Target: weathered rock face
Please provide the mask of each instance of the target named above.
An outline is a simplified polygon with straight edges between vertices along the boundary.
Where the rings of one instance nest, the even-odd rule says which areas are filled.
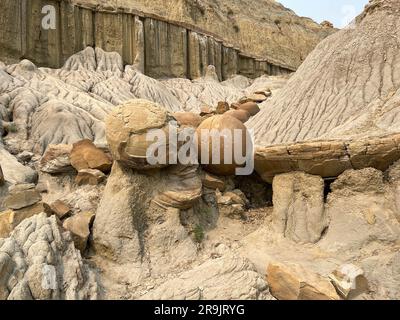
[[[337,291],[343,298],[348,299],[353,299],[366,292],[369,290],[368,285],[368,280],[364,277],[364,272],[361,268],[356,266],[352,264],[346,264],[341,266],[336,271],[335,269],[329,277],[331,280]]]
[[[0,239],[0,263],[1,267],[0,278],[0,299],[16,300],[47,299],[65,299],[69,300],[82,299],[95,299],[99,296],[96,276],[82,260],[80,254],[75,248],[72,241],[66,234],[62,233],[54,216],[48,219],[44,213],[26,220],[19,225],[8,239]]]
[[[239,299],[258,300],[271,300],[267,284],[255,270],[253,265],[248,260],[235,257],[224,257],[217,259],[208,261],[182,274],[178,277],[163,284],[140,298],[143,299],[152,299],[156,300],[160,299],[175,300],[222,299],[235,300]]]
[[[324,209],[324,183],[321,177],[304,174],[300,172],[295,173],[283,174],[275,177],[273,183],[273,203],[274,207],[273,214],[273,222],[279,233],[296,242],[305,243],[314,243],[320,240],[323,231],[327,225]]]
[[[326,234],[319,244],[324,250],[336,252],[352,252],[357,255],[361,253],[360,248],[364,248],[369,246],[371,239],[377,239],[378,242],[387,243],[396,243],[400,236],[400,229],[398,209],[396,207],[396,187],[386,183],[384,181],[382,172],[371,168],[360,170],[348,170],[337,179],[331,186],[332,193],[329,194],[326,209],[326,214],[330,219],[329,228]]]
[[[133,65],[140,71],[152,77],[160,78],[169,77],[186,77],[192,79],[204,76],[208,65],[215,65],[218,79],[223,80],[237,73],[254,78],[264,74],[285,74],[298,67],[301,57],[294,57],[290,54],[281,60],[277,59],[277,53],[272,56],[250,45],[245,51],[264,57],[261,61],[252,56],[241,54],[240,50],[224,42],[217,34],[229,42],[234,38],[237,47],[236,35],[227,39],[226,24],[232,21],[219,22],[218,33],[209,22],[215,20],[213,16],[205,26],[196,21],[186,19],[191,15],[158,15],[170,6],[170,13],[176,12],[176,8],[181,7],[185,12],[188,8],[187,3],[157,2],[146,3],[144,10],[140,2],[133,3],[126,1],[113,5],[99,1],[85,0],[78,3],[67,1],[17,0],[17,1],[2,1],[1,13],[3,34],[0,38],[0,58],[12,61],[24,57],[33,61],[40,66],[53,67],[61,67],[70,56],[88,46],[100,48],[106,51],[117,52],[122,58],[121,63]],[[317,42],[330,33],[311,21],[298,18],[303,24],[305,29],[302,33],[307,43],[302,50],[305,56]],[[46,5],[52,5],[55,9],[56,28],[46,30],[42,28],[42,8]],[[274,3],[267,4],[284,13],[289,21],[297,16]],[[276,34],[277,25],[272,24],[272,29],[268,27],[269,34]],[[212,11],[212,15],[219,14],[216,6]],[[244,43],[251,36],[246,32]],[[162,10],[153,12],[161,4]],[[283,36],[282,40],[287,41],[290,36]],[[12,31],[9,25],[13,25]]]
[[[248,122],[247,126],[255,129],[255,140],[260,149],[257,155],[258,172],[267,179],[277,173],[299,170],[325,177],[335,176],[350,168],[359,169],[369,167],[385,170],[395,161],[399,159],[397,143],[399,129],[398,116],[398,90],[400,86],[400,65],[395,58],[398,46],[396,36],[399,32],[397,25],[399,13],[399,2],[390,0],[373,2],[358,19],[355,28],[344,29],[320,43],[282,90],[262,105],[262,111]],[[385,18],[385,24],[380,23]]]
[[[399,32],[396,22],[399,15],[399,1],[385,0],[372,3],[359,18],[354,28],[344,29],[320,43],[293,77],[289,81],[286,87],[268,103],[268,107],[250,122],[251,126],[255,128],[256,139],[259,144],[274,144],[298,142],[316,139],[321,140],[331,138],[350,139],[358,139],[371,136],[380,136],[398,132],[397,114],[398,109],[394,107],[398,98],[400,64],[395,61],[397,46],[396,36]],[[380,23],[386,19],[384,24]]]
[[[179,176],[171,177],[167,169],[154,173],[138,173],[115,162],[96,215],[93,233],[94,246],[97,253],[119,263],[143,263],[143,268],[146,268],[146,264],[151,263],[153,272],[158,272],[162,270],[171,269],[178,264],[183,264],[195,258],[197,251],[196,246],[180,222],[179,215],[179,209],[174,208],[176,203],[187,204],[199,197],[199,193],[179,193],[179,189],[174,192],[171,182],[178,184]],[[170,197],[175,197],[166,202],[165,192]]]
[[[296,69],[316,44],[328,35],[336,31],[332,29],[323,27],[309,19],[296,16],[292,11],[285,8],[276,1],[267,0],[260,2],[256,2],[249,0],[210,0],[200,1],[192,0],[188,1],[160,0],[153,1],[145,0],[119,0],[118,5],[122,7],[126,7],[161,17],[165,19],[179,21],[186,25],[196,26],[213,34],[245,52],[254,55],[268,58],[272,62],[278,63]],[[249,62],[245,54],[242,58],[241,66],[244,70],[272,68],[262,61],[253,60]],[[88,3],[99,4],[98,0],[84,0]],[[219,50],[217,43],[214,50]]]
[[[400,134],[395,134],[377,138],[366,138],[358,140],[338,141],[334,140],[306,142],[291,144],[256,148],[255,165],[257,171],[265,181],[270,182],[276,174],[294,171],[303,171],[310,174],[321,176],[325,178],[336,177],[348,169],[361,169],[371,167],[384,171],[388,169],[392,164],[400,158],[400,152],[398,148],[398,144],[400,140]]]

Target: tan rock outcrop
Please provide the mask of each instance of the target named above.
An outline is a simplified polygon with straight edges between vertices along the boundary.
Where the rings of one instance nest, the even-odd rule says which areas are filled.
[[[88,212],[83,212],[75,215],[71,217],[66,219],[63,223],[63,228],[71,232],[75,247],[83,253],[86,248],[88,239],[90,235],[90,230],[93,224],[95,218],[95,214]]]
[[[393,134],[386,136],[369,138],[365,138],[358,140],[339,141],[335,140],[319,141],[314,141],[284,145],[279,145],[267,147],[257,147],[255,157],[255,167],[257,172],[262,176],[265,181],[271,182],[273,177],[277,174],[295,171],[303,171],[310,174],[317,175],[325,178],[338,176],[348,169],[360,169],[372,167],[385,171],[392,164],[400,158],[400,151],[397,146],[400,141],[400,134]]]
[[[340,300],[340,298],[337,294],[334,287],[329,280],[298,265],[291,264],[287,265],[279,263],[272,263],[268,265],[267,272],[267,280],[272,295],[279,300]]]
[[[197,252],[196,246],[190,237],[187,230],[180,224],[179,209],[172,206],[160,205],[157,196],[167,192],[168,196],[174,196],[174,192],[171,188],[171,181],[175,185],[179,185],[178,181],[165,170],[154,173],[141,173],[128,168],[124,167],[117,161],[114,165],[96,214],[93,230],[93,243],[97,254],[119,263],[140,263],[145,270],[150,263],[153,273],[164,272],[194,259]],[[169,203],[187,203],[192,197],[185,199],[177,191],[174,198],[170,198]]]
[[[308,175],[301,172],[277,175],[273,182],[273,203],[274,207],[272,217],[274,225],[279,233],[288,238],[296,242],[305,243],[315,243],[320,240],[323,231],[327,226],[327,220],[324,209],[324,182],[322,178],[317,176]]]
[[[153,200],[153,201],[162,206],[167,208],[170,207],[184,210],[184,209],[191,209],[200,198],[202,194],[202,183],[198,171],[198,166],[190,166],[176,165],[168,168],[167,173],[168,177],[166,183],[166,190],[157,195]]]
[[[325,208],[326,214],[329,219],[329,227],[326,233],[319,243],[320,247],[329,252],[341,252],[342,256],[348,254],[353,257],[359,255],[361,248],[367,248],[370,244],[372,239],[376,239],[377,244],[382,243],[388,245],[398,243],[400,236],[400,228],[399,217],[396,206],[396,189],[393,185],[385,183],[383,172],[372,168],[367,168],[360,170],[348,170],[338,177],[336,181],[331,184],[331,193],[329,194]]]

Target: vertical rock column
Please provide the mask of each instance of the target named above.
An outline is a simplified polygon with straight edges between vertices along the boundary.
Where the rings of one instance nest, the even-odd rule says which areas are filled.
[[[196,32],[189,31],[188,44],[188,61],[189,69],[188,76],[190,79],[194,79],[198,78],[202,76],[201,63],[200,43],[199,36]]]
[[[106,51],[117,52],[122,56],[123,52],[123,46],[124,42],[123,35],[123,14],[117,14],[101,12],[96,12],[95,17],[95,24],[96,28],[95,37],[95,42],[96,46]]]
[[[239,54],[238,63],[238,73],[245,76],[249,78],[255,78],[256,74],[256,63],[255,59]]]
[[[137,16],[135,16],[134,19],[134,27],[135,49],[135,54],[133,62],[134,67],[139,71],[143,73],[145,72],[145,51],[144,30],[144,25],[141,19]]]
[[[116,52],[121,55],[125,64],[134,64],[137,56],[138,46],[136,27],[140,27],[137,22],[136,17],[130,14],[120,13],[115,13],[95,12],[95,25],[96,29],[95,36],[95,46],[109,52]],[[139,45],[143,44],[139,41]]]
[[[209,64],[208,57],[209,50],[208,49],[208,37],[203,35],[199,35],[199,39],[200,57],[200,68],[201,76],[205,76],[205,72]]]
[[[134,64],[137,49],[136,45],[135,26],[135,16],[128,14],[122,14],[122,29],[123,41],[122,56],[124,63],[130,65]]]
[[[170,24],[166,22],[148,18],[144,20],[145,48],[146,61],[145,70],[146,74],[154,78],[169,77],[186,77],[187,73],[187,40],[186,29],[181,27]]]
[[[54,68],[58,68],[62,64],[61,57],[61,51],[60,4],[58,1],[48,0],[29,0],[22,4],[26,5],[26,28],[26,51],[24,55],[27,59],[32,60],[35,64]],[[53,6],[55,9],[56,28],[47,30],[42,27],[42,20],[45,16],[42,12],[42,8],[47,5]]]
[[[232,47],[228,47],[224,46],[222,48],[222,74],[223,80],[225,80],[238,73],[238,54],[237,50]]]
[[[22,11],[21,0],[1,0],[0,10],[2,11],[0,14],[0,60],[2,56],[11,56],[17,59],[21,57],[23,51],[22,44],[22,30],[25,28],[21,25]]]
[[[268,74],[268,69],[267,62],[264,60],[256,59],[255,62],[255,71],[254,78],[260,77],[260,76]]]
[[[94,15],[92,10],[79,7],[66,2],[60,2],[61,14],[60,19],[62,43],[61,44],[61,63],[63,63],[71,56],[89,46],[94,46],[95,44],[93,34],[93,19]]]
[[[208,37],[208,64],[210,65],[214,65],[216,70],[217,75],[219,80],[222,81],[222,42],[218,41],[211,37]]]

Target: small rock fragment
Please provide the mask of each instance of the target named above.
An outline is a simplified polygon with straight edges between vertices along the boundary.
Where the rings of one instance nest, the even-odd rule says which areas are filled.
[[[207,106],[201,106],[200,109],[200,116],[202,117],[206,116],[210,116],[214,114],[214,112],[211,107]]]
[[[335,289],[329,280],[316,273],[310,271],[298,265],[293,264],[287,265],[279,263],[269,263],[267,270],[267,281],[269,285],[271,294],[279,300],[339,300],[340,298],[337,294]]]
[[[329,276],[338,293],[345,299],[353,299],[362,294],[368,291],[368,281],[364,275],[364,271],[359,267],[352,264],[346,264],[341,266],[336,270],[332,272]]]
[[[180,126],[197,128],[200,124],[202,120],[201,116],[191,112],[178,112],[173,114],[173,116],[177,121]]]
[[[51,205],[45,204],[45,212],[49,214],[49,215],[54,214],[61,220],[68,216],[70,213],[71,215],[71,209],[64,201],[60,200],[56,200],[56,201],[50,204]]]
[[[21,184],[10,187],[8,196],[5,198],[4,203],[5,207],[12,209],[21,209],[32,205],[39,202],[41,200],[41,196],[39,192],[35,188],[35,184]]]
[[[204,177],[203,175],[202,183],[204,187],[215,190],[220,190],[221,192],[225,191],[226,187],[226,185],[224,179],[220,177],[207,173],[205,173]]]
[[[267,96],[264,95],[264,93],[260,94],[258,94],[254,93],[254,94],[249,95],[247,98],[252,101],[257,103],[261,103],[267,100]]]
[[[109,172],[111,170],[112,162],[109,156],[103,151],[95,146],[91,140],[85,139],[74,144],[70,155],[71,165],[78,171],[85,169],[94,169],[99,170],[105,173]]]
[[[217,115],[218,114],[223,114],[227,112],[230,108],[229,104],[225,101],[219,101],[216,110]]]
[[[88,212],[84,212],[76,215],[65,220],[63,224],[63,228],[71,232],[76,248],[83,252],[86,248],[88,239],[90,235],[90,229],[93,223],[95,218],[95,214]]]
[[[100,170],[92,169],[83,169],[78,172],[78,174],[75,179],[76,184],[80,186],[83,185],[97,185],[104,181],[106,179],[106,175],[102,172]]]
[[[41,171],[52,174],[68,172],[73,170],[73,167],[71,165],[70,156],[72,149],[72,145],[62,144],[56,145],[49,145],[46,151],[41,159],[39,163],[39,167]]]

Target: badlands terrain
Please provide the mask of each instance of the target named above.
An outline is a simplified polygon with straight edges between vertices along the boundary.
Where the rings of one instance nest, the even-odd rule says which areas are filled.
[[[262,1],[270,10],[264,18],[260,12],[251,10],[255,1],[185,1],[178,11],[157,9],[160,1],[132,1],[89,1],[97,5],[124,6],[171,20],[207,27],[206,22],[212,19],[207,37],[223,33],[228,18],[237,21],[240,50],[265,57],[266,73],[255,67],[257,60],[213,59],[224,54],[208,55],[205,66],[193,55],[168,69],[169,74],[180,73],[182,64],[187,75],[200,73],[200,77],[167,77],[162,73],[159,78],[149,77],[145,50],[126,53],[124,44],[120,52],[88,46],[67,57],[60,68],[45,66],[12,54],[21,50],[4,49],[6,42],[1,41],[0,86],[0,299],[202,299],[309,300],[400,299],[400,98],[400,65],[399,61],[400,3],[396,0],[371,0],[353,27],[338,31],[298,17],[274,1]],[[209,127],[254,131],[255,172],[248,176],[235,176],[225,164],[211,166],[175,164],[158,167],[146,163],[144,135],[151,129],[176,126],[180,129]],[[252,40],[245,26],[245,16],[266,21],[257,25],[259,38]],[[267,32],[276,15],[281,16],[283,37]],[[38,57],[37,52],[48,52],[42,41],[26,56]],[[294,51],[291,40],[305,38],[297,43],[304,49]],[[225,40],[233,40],[233,31],[228,29]],[[164,50],[163,56],[176,57],[176,53]],[[58,58],[43,61],[61,62],[62,49]],[[275,43],[272,47],[263,45],[268,39]],[[241,5],[256,14],[238,10]]]

